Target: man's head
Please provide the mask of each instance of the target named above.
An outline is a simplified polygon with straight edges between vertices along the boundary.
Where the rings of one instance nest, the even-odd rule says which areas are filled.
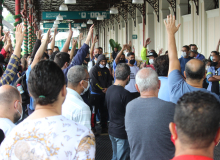
[[[213,56],[218,55],[219,55],[219,52],[215,51],[212,51],[210,55],[210,60],[213,61]]]
[[[154,63],[154,61],[158,56],[155,50],[150,50],[147,56],[149,59],[149,63],[152,64]]]
[[[119,80],[124,81],[128,84],[130,80],[130,68],[127,64],[123,63],[119,64],[118,64],[116,68],[115,74],[116,80]]]
[[[190,81],[195,81],[195,80],[199,82],[202,81],[203,81],[203,80],[205,76],[205,65],[201,60],[195,59],[191,59],[193,60],[188,61],[185,66],[184,76]]]
[[[151,68],[144,68],[140,70],[139,70],[136,76],[136,82],[135,86],[138,91],[142,95],[144,93],[149,92],[153,92],[158,95],[158,94],[160,87],[160,79],[159,81],[158,76],[156,72]]]
[[[127,59],[129,64],[134,65],[135,61],[135,54],[133,52],[129,52],[127,55]]]
[[[59,53],[59,48],[56,46],[54,46],[54,51],[52,52],[54,52],[58,51]]]
[[[158,76],[168,76],[169,64],[169,59],[167,55],[162,55],[164,56],[159,56],[159,57],[155,59],[154,64],[153,63],[156,73],[157,71]]]
[[[116,52],[119,50],[115,47],[114,50]]]
[[[96,48],[94,51],[94,55],[95,59],[98,59],[99,54],[100,56],[100,52],[99,48]]]
[[[99,54],[103,54],[103,50],[102,47],[97,48],[99,49]]]
[[[89,75],[87,69],[83,66],[78,65],[74,66],[69,70],[67,75],[68,83],[68,87],[73,89],[77,91],[77,92],[81,94],[81,93],[85,93],[89,88],[90,84],[89,83]]]
[[[97,66],[98,64],[100,68],[104,68],[106,65],[107,61],[105,55],[102,54],[101,56],[100,54],[97,60]]]
[[[192,52],[193,51],[197,52],[198,48],[197,49],[197,45],[193,44],[190,44],[190,48]]]
[[[40,106],[49,105],[55,107],[53,108],[59,107],[57,108],[61,114],[61,106],[65,99],[66,94],[66,90],[65,79],[63,72],[59,66],[54,62],[49,60],[41,60],[41,61],[37,63],[31,71],[29,77],[28,83],[28,87],[30,94],[33,98],[35,102],[36,105],[42,105]],[[58,105],[54,105],[55,102]]]
[[[215,55],[211,57],[214,57],[212,59],[211,66],[218,66],[216,65],[220,64],[220,56],[219,55]]]
[[[185,58],[187,58],[189,56],[189,52],[190,50],[189,46],[185,46],[187,45],[183,46],[181,52],[183,53],[181,55]]]
[[[48,54],[44,52],[44,53],[41,59],[46,60],[50,59],[49,58],[49,55]]]
[[[45,53],[48,54],[48,49],[47,50],[46,48]]]
[[[120,55],[120,59],[119,63],[125,63],[125,54],[123,52],[121,56]]]
[[[48,49],[48,55],[51,56],[53,52],[52,49]]]
[[[70,55],[67,53],[65,52],[61,52],[57,54],[56,55],[54,60],[55,64],[56,62],[58,66],[62,69],[64,69],[68,67],[69,65],[70,59]]]
[[[169,127],[172,135],[172,140],[175,141],[176,150],[180,152],[185,149],[192,150],[197,150],[201,149],[203,150],[207,149],[211,147],[212,155],[215,145],[218,143],[220,135],[219,128],[220,116],[220,103],[213,95],[206,92],[197,91],[195,92],[191,92],[187,93],[180,98],[175,108],[174,123],[170,123]]]
[[[16,123],[20,118],[21,120],[23,112],[22,107],[22,99],[20,94],[18,90],[15,88],[9,85],[4,85],[0,87],[0,114],[1,118],[6,118],[10,119],[13,123]]]

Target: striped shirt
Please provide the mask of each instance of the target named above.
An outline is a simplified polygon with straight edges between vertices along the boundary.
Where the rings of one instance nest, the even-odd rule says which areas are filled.
[[[16,76],[20,60],[21,59],[16,56],[17,55],[12,54],[12,55],[5,71],[3,75],[0,80],[0,86],[8,84],[8,85],[11,84],[11,83],[14,79],[15,75]]]
[[[62,115],[66,117],[66,118],[74,121],[80,124],[85,126],[90,129],[91,129],[91,112],[89,106],[85,103],[81,97],[75,90],[68,88],[67,89],[67,93],[66,98],[62,106]]]

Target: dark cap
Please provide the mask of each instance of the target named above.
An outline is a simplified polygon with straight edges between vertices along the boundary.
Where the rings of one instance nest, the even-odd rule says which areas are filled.
[[[4,57],[1,53],[0,56],[0,64],[5,64]]]
[[[158,57],[157,53],[153,52],[151,52],[146,56],[148,57],[153,56],[154,58]]]

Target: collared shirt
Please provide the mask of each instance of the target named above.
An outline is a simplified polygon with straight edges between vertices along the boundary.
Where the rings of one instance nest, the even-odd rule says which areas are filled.
[[[199,52],[198,55],[197,54],[196,59],[202,60],[206,58],[201,54]]]
[[[207,80],[211,77],[213,77],[213,75],[218,75],[219,77],[220,73],[220,69],[219,67],[216,71],[215,68],[216,67],[212,66],[208,69],[207,75],[206,76]],[[207,90],[210,91],[211,91],[212,87],[212,82],[209,82],[209,84]],[[220,80],[219,82],[219,90],[220,88]]]
[[[16,126],[10,119],[6,118],[0,118],[0,129],[2,129],[5,135],[5,137],[8,136],[12,129]]]
[[[195,155],[181,155],[183,156],[178,156],[173,158],[172,160],[213,160],[213,159],[208,157]]]
[[[20,60],[15,54],[12,54],[12,55],[9,62],[7,67],[3,75],[0,80],[0,86],[7,84],[9,85],[14,79],[14,78],[17,73],[18,67]]]
[[[160,76],[158,77],[161,82],[161,84],[160,89],[158,94],[158,98],[163,100],[166,101],[170,102],[170,96],[168,88],[168,77],[162,76]]]
[[[62,115],[66,117],[66,118],[74,121],[81,124],[82,125],[86,126],[87,128],[91,129],[91,111],[89,107],[83,100],[81,97],[76,91],[69,88],[67,88],[67,93],[66,98],[62,106]]]

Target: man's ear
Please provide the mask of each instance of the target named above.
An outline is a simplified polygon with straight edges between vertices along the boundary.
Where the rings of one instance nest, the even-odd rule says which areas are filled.
[[[135,84],[135,87],[140,94],[140,91],[137,84]]]
[[[159,79],[158,84],[158,91],[160,89],[161,85],[161,81]]]
[[[175,141],[176,140],[178,136],[177,135],[176,127],[175,123],[171,122],[170,121],[169,128],[169,129],[171,133],[172,140]]]
[[[216,147],[219,143],[220,137],[220,129],[219,127],[216,135],[216,136],[214,140]]]
[[[65,84],[61,91],[61,93],[62,97],[66,97],[67,92],[66,87],[66,86]]]
[[[185,70],[184,73],[184,77],[187,78],[186,75]]]

